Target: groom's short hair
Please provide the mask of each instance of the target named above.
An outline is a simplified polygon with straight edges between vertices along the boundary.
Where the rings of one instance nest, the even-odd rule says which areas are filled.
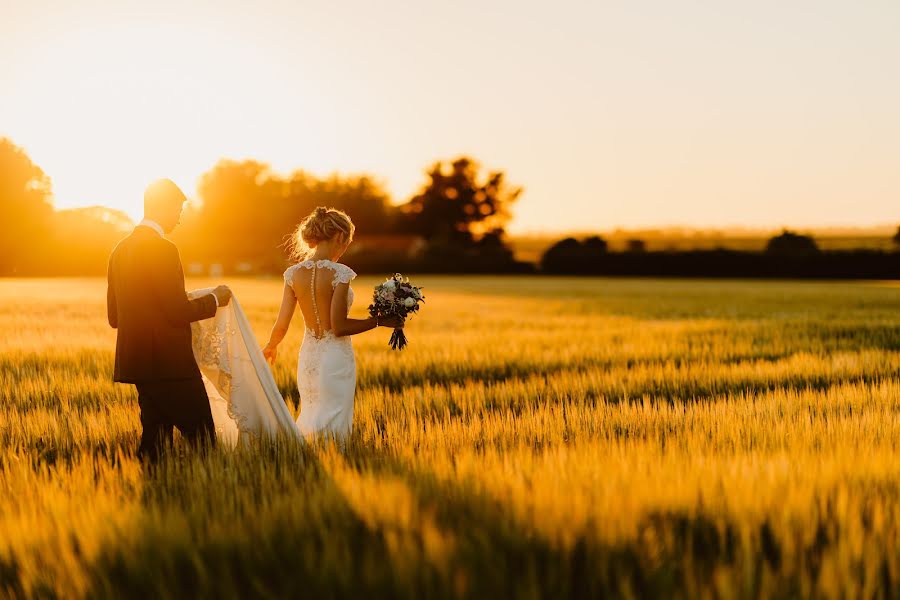
[[[146,189],[144,195],[144,210],[145,214],[151,214],[155,213],[161,209],[168,208],[176,204],[180,205],[187,199],[185,195],[179,187],[171,179],[160,179],[151,183]]]

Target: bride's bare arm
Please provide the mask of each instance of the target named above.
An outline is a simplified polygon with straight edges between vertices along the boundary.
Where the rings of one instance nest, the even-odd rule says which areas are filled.
[[[398,318],[386,318],[378,319],[371,317],[364,319],[348,318],[347,300],[349,287],[349,283],[340,283],[335,287],[332,298],[330,313],[332,328],[335,335],[339,337],[359,334],[373,329],[378,326],[391,327],[403,327],[403,322]]]
[[[378,321],[373,316],[365,319],[353,319],[348,317],[348,297],[349,283],[340,283],[334,288],[330,310],[330,318],[333,331],[336,336],[345,336],[358,334],[373,329],[378,326]]]
[[[281,306],[275,323],[270,334],[269,340],[263,349],[263,353],[265,357],[270,363],[274,363],[277,356],[277,347],[287,334],[296,306],[296,298],[291,287],[285,284]]]

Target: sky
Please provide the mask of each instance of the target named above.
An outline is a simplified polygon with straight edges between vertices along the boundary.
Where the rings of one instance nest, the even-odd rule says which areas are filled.
[[[108,204],[139,218],[143,187],[157,177],[171,177],[194,197],[198,178],[221,158],[261,160],[281,174],[300,169],[323,175],[333,172],[375,174],[397,202],[404,201],[425,182],[424,170],[435,161],[468,154],[525,188],[509,230],[520,233],[667,226],[713,227],[866,226],[900,222],[900,3],[894,0],[834,1],[553,0],[459,0],[455,2],[343,0],[337,2],[194,0],[190,1],[0,0],[0,133],[21,146],[53,179],[56,207]]]

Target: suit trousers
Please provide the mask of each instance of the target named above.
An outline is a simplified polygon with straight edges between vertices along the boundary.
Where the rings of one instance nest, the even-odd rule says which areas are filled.
[[[173,428],[177,427],[184,438],[194,447],[215,444],[215,430],[206,389],[201,378],[182,379],[140,383],[136,384],[141,415],[142,433],[138,454],[141,459],[153,462],[157,462],[164,446],[171,444],[173,437]]]

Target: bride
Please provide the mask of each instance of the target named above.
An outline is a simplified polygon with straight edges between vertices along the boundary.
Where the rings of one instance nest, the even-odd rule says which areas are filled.
[[[353,270],[338,261],[352,242],[355,227],[347,214],[334,208],[319,207],[300,223],[292,237],[292,257],[299,261],[285,271],[282,305],[262,355],[273,365],[276,359],[278,346],[288,331],[295,309],[299,305],[305,324],[304,336],[298,359],[297,379],[301,402],[301,410],[297,422],[298,429],[305,437],[322,434],[343,438],[351,434],[356,382],[356,367],[351,336],[371,330],[378,326],[393,328],[403,326],[403,322],[395,318],[378,318],[354,319],[347,316],[353,301],[353,291],[348,284],[357,276]]]
[[[218,439],[233,446],[243,438],[262,433],[309,437],[328,434],[342,440],[351,434],[356,380],[356,366],[350,336],[382,326],[390,328],[403,327],[403,320],[396,318],[351,319],[347,316],[354,297],[349,284],[357,273],[338,261],[352,241],[355,228],[347,214],[334,208],[319,207],[300,223],[292,237],[292,255],[298,262],[285,271],[282,303],[268,342],[261,352],[237,298],[216,313],[216,317],[192,324],[194,352],[207,389]],[[298,361],[297,381],[301,402],[300,416],[294,424],[266,361],[274,365],[278,346],[287,333],[295,310],[299,304],[306,327]],[[191,296],[203,295],[209,290],[196,290]]]

